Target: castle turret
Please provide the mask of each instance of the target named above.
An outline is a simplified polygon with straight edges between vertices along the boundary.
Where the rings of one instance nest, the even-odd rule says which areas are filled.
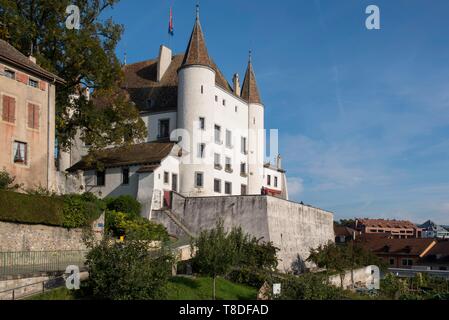
[[[214,128],[213,122],[207,119],[213,119],[213,114],[214,110],[210,107],[214,100],[215,80],[216,75],[210,58],[207,49],[199,18],[199,12],[197,6],[197,13],[194,26],[184,57],[182,64],[178,72],[178,128],[182,128],[188,132],[190,136],[190,141],[183,141],[187,144],[182,147],[191,149],[190,160],[194,163],[185,163],[181,165],[181,193],[186,194],[200,194],[205,190],[211,190],[213,182],[211,179],[204,179],[204,177],[212,175],[213,169],[213,163],[201,164],[197,154],[199,143],[207,143],[211,141],[192,141],[194,136],[198,134],[202,129],[206,132],[213,132]],[[196,188],[197,182],[196,173],[200,171],[203,175],[203,188]],[[204,120],[204,128],[199,127],[200,118]]]
[[[247,69],[245,75],[241,92],[241,98],[248,102],[248,126],[249,130],[248,143],[249,154],[248,155],[249,169],[248,190],[250,194],[260,194],[263,184],[263,170],[265,145],[264,126],[264,107],[261,100],[254,72],[252,64],[251,53],[250,51]]]

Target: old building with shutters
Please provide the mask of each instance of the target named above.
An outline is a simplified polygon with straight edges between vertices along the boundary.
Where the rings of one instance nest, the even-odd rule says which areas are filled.
[[[55,84],[64,82],[64,80],[37,65],[33,57],[27,57],[5,41],[0,40],[0,144],[1,148],[0,157],[0,170],[5,170],[16,178],[15,183],[23,185],[23,188],[31,188],[42,187],[48,189],[54,189],[56,176],[54,155],[55,137]]]

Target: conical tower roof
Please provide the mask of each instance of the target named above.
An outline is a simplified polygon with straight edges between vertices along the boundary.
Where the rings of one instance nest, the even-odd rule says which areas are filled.
[[[207,50],[206,45],[199,18],[198,9],[197,10],[197,14],[194,26],[185,54],[182,66],[195,65],[202,65],[212,67],[212,63]]]
[[[253,68],[251,58],[251,54],[250,52],[250,57],[248,62],[248,66],[246,72],[243,83],[241,95],[241,98],[249,102],[250,103],[255,103],[262,104],[257,84],[256,79]]]

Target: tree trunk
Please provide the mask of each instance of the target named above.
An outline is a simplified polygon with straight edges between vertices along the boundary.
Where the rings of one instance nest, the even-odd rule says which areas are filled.
[[[213,279],[213,300],[216,300],[216,276],[214,276]]]
[[[343,283],[345,275],[344,273],[340,273],[341,286],[340,284],[341,289],[345,288],[344,287]]]
[[[351,267],[351,282],[352,288],[353,290],[355,286],[354,281],[354,269],[355,268]]]

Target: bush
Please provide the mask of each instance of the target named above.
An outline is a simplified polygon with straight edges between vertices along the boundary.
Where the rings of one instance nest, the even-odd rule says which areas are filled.
[[[69,228],[79,228],[89,226],[94,220],[98,219],[104,210],[104,203],[93,195],[88,193],[81,195],[47,196],[36,194],[23,194],[10,191],[0,190],[0,221],[31,224],[39,224]]]
[[[8,191],[0,190],[0,220],[8,222],[34,224],[40,224],[54,226],[62,226],[64,218],[63,215],[64,200],[60,197],[50,197],[35,195],[29,195]]]
[[[171,270],[173,261],[173,257],[168,253],[163,250],[157,252],[153,251],[149,251],[146,242],[140,241],[133,241],[117,242],[106,239],[88,253],[86,263],[89,273],[89,278],[86,284],[87,288],[86,292],[90,293],[93,297],[98,299],[123,300],[143,300],[162,299],[166,297],[168,280],[171,276]]]
[[[105,221],[105,229],[107,233],[116,238],[123,236],[125,236],[130,239],[167,241],[169,237],[165,227],[159,224],[154,223],[143,217],[121,212],[111,211],[107,211]]]
[[[85,227],[100,217],[103,212],[105,208],[103,201],[97,198],[91,193],[86,193],[82,195],[75,195],[77,194],[63,196],[64,202],[63,213],[63,217],[64,217],[62,226],[66,228],[76,228]]]
[[[140,215],[141,208],[141,204],[136,200],[132,197],[128,195],[123,195],[123,196],[107,198],[105,199],[106,203],[107,209],[111,211],[123,212],[131,215],[135,217],[139,217]]]
[[[307,273],[300,276],[288,276],[281,282],[282,286],[281,295],[277,298],[281,300],[338,300],[347,299],[346,293],[341,289],[333,286],[327,283],[328,279],[328,275],[326,274]]]
[[[9,173],[4,169],[1,171],[0,172],[0,190],[12,190],[17,189],[21,186],[17,184],[15,185],[13,185],[13,184],[15,180],[15,177],[11,177]]]

